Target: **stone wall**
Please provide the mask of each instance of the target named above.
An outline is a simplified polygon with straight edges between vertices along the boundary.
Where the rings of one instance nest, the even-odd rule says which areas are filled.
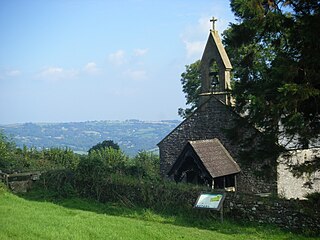
[[[244,194],[228,193],[224,205],[224,210],[226,214],[235,219],[246,220],[253,222],[272,224],[291,231],[302,232],[314,235],[320,234],[320,206],[313,205],[309,201],[292,200],[294,199],[288,200],[276,198],[268,198]]]
[[[119,202],[127,206],[140,206],[144,208],[149,208],[161,210],[172,210],[172,214],[180,212],[188,212],[192,214],[199,211],[212,217],[212,211],[197,210],[193,207],[198,197],[202,193],[222,193],[205,187],[189,184],[177,184],[167,181],[159,182],[141,181],[123,178],[115,179],[110,178],[108,181],[96,183],[81,182],[83,179],[76,181],[75,176],[69,171],[63,169],[64,182],[60,179],[52,177],[57,175],[62,170],[54,170],[50,173],[42,174],[42,180],[36,182],[41,186],[51,191],[61,194],[70,194],[70,186],[74,186],[76,191],[80,196],[98,200],[102,202]],[[281,199],[273,196],[267,197],[263,197],[258,195],[235,192],[227,192],[223,207],[225,217],[231,219],[239,220],[243,222],[250,221],[263,224],[263,223],[272,224],[286,229],[313,234],[320,234],[320,199],[312,201],[298,200],[291,200]]]
[[[13,181],[9,183],[9,187],[13,192],[17,193],[21,193],[26,192],[31,189],[32,185],[32,180],[26,180],[24,181]]]
[[[316,192],[320,192],[320,172],[319,170],[311,174],[304,173],[301,177],[295,177],[290,170],[290,167],[297,164],[301,164],[307,161],[311,161],[317,157],[320,158],[320,148],[316,148],[312,149],[298,150],[293,150],[285,153],[281,155],[278,159],[278,195],[289,199],[292,198],[297,198],[304,199],[305,195],[311,193]]]
[[[287,230],[315,235],[320,234],[320,205],[307,201],[282,199],[274,197],[262,197],[257,195],[240,193],[227,192],[223,206],[224,218],[244,222],[248,221],[260,224],[271,224]],[[120,202],[128,206],[137,205],[145,208],[147,207],[155,209],[173,209],[185,212],[195,212],[199,211],[210,216],[215,212],[214,216],[219,219],[219,212],[202,209],[195,209],[194,206],[199,195],[204,192],[222,193],[218,191],[212,191],[195,185],[171,184],[165,183],[153,185],[151,182],[139,183],[105,183],[102,187],[99,193],[99,200],[103,202]],[[88,197],[98,196],[97,195],[84,195]],[[82,187],[79,191],[83,191]]]
[[[233,158],[238,164],[242,171],[237,177],[237,186],[239,191],[251,193],[270,192],[276,192],[276,166],[275,159],[267,158],[256,153],[259,151],[251,151],[260,149],[267,148],[264,144],[264,139],[261,133],[249,125],[228,106],[225,105],[212,96],[209,100],[198,108],[195,113],[184,121],[158,144],[160,151],[160,169],[162,176],[167,177],[167,173],[187,142],[191,140],[198,140],[218,138]],[[269,166],[265,172],[264,168],[265,166]],[[272,151],[270,148],[266,151]],[[242,121],[241,125],[238,121]]]

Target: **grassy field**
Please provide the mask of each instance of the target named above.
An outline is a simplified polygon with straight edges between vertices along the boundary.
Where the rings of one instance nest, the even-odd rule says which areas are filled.
[[[251,226],[245,226],[228,222],[222,223],[214,221],[195,222],[191,219],[185,219],[182,217],[156,213],[150,210],[138,208],[127,208],[111,204],[104,204],[76,198],[70,199],[60,199],[54,203],[45,201],[40,199],[34,200],[35,196],[29,195],[27,199],[12,194],[4,190],[0,187],[0,239],[84,239],[200,239],[293,239],[313,239],[296,235],[278,230],[271,227]]]

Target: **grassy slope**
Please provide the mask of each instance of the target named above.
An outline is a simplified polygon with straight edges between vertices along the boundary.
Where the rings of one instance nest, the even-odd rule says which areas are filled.
[[[6,192],[1,192],[0,188],[0,239],[106,239],[207,239],[305,239],[294,235],[269,228],[244,227],[228,223],[221,224],[213,221],[212,230],[204,229],[188,226],[177,226],[177,220],[173,217],[164,217],[156,214],[148,210],[130,210],[99,203],[92,203],[88,201],[77,199],[65,200],[59,205],[47,202],[42,202],[27,200]],[[90,209],[90,211],[75,209],[73,208]]]

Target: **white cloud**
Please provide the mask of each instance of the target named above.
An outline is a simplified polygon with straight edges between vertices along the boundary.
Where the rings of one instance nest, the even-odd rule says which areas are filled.
[[[73,69],[70,69],[66,70],[62,68],[58,67],[46,67],[48,68],[44,68],[37,76],[39,78],[45,78],[45,80],[54,80],[71,79],[76,78],[78,75],[78,71]]]
[[[100,71],[100,70],[97,66],[95,62],[90,62],[86,64],[84,68],[84,70],[86,73],[94,75],[99,73]]]
[[[18,70],[9,70],[11,71],[7,71],[5,75],[11,77],[15,77],[20,75],[22,73]]]
[[[190,42],[186,40],[184,42],[187,54],[187,57],[190,58],[200,59],[201,58],[201,54],[203,53],[205,45],[205,41],[196,41]]]
[[[186,26],[186,27],[181,35],[181,37],[183,40],[194,41],[201,39],[206,38],[209,33],[210,27],[210,20],[209,22],[210,17],[203,17],[199,18],[197,23]]]
[[[187,26],[182,34],[181,33],[181,38],[185,46],[187,58],[192,59],[200,59],[205,45],[205,41],[209,33],[210,25],[209,18],[208,18],[203,17],[198,20],[197,24]]]
[[[148,51],[148,49],[134,49],[134,55],[137,56],[144,56]]]
[[[184,43],[187,57],[195,60],[200,58],[205,46],[205,43],[209,34],[210,29],[212,29],[212,24],[209,20],[213,17],[208,15],[198,19],[197,24],[189,25],[187,26],[181,35],[182,42]],[[218,22],[215,23],[215,27],[218,31],[220,35],[228,26],[228,21],[223,18],[219,18],[219,14],[213,14],[218,18]],[[216,10],[213,12],[217,12],[217,8]]]
[[[132,70],[130,69],[125,72],[125,76],[126,76],[131,79],[134,80],[139,81],[146,80],[147,78],[147,72],[144,70]]]
[[[114,89],[112,93],[114,96],[119,97],[133,97],[137,95],[139,91],[138,90],[137,88],[123,88],[119,89]]]
[[[125,63],[126,62],[125,53],[123,50],[119,50],[113,53],[109,54],[108,59],[112,64],[117,65],[121,65]]]

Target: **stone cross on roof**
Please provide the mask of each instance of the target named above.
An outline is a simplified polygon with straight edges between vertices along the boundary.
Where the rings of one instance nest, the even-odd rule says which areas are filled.
[[[213,26],[212,25],[212,30],[215,31],[215,22],[219,19],[217,19],[214,17],[213,16],[211,20],[210,18],[210,22],[212,22]]]

